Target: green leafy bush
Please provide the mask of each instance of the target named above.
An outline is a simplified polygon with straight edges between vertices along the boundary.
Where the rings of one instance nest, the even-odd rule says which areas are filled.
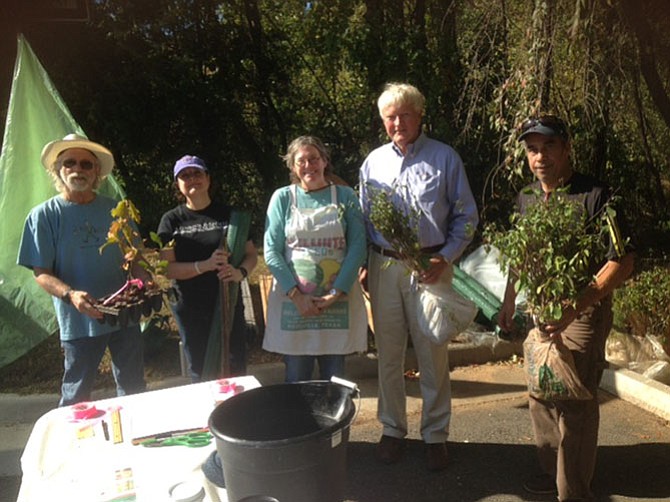
[[[511,229],[503,229],[493,223],[484,229],[484,239],[487,245],[496,247],[500,252],[500,266],[504,274],[510,269],[516,278],[515,291],[525,291],[529,311],[539,325],[561,318],[564,308],[574,305],[581,290],[593,279],[590,264],[604,258],[606,248],[603,234],[608,228],[600,215],[589,220],[582,204],[565,196],[565,189],[555,191],[546,201],[541,193],[537,194],[538,202],[529,206],[525,214],[515,213],[510,217]]]
[[[650,269],[642,272],[627,282],[625,287],[617,289],[614,296],[614,310],[618,318],[632,335],[643,337],[650,335],[656,336],[662,341],[665,352],[670,354],[670,267],[657,265]]]

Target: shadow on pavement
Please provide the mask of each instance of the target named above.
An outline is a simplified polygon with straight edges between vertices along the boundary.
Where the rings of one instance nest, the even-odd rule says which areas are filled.
[[[475,398],[485,396],[500,396],[501,394],[527,392],[527,386],[523,385],[508,383],[473,382],[473,381],[451,380],[452,398]]]
[[[636,500],[648,498],[655,499],[670,500],[670,478],[667,474],[668,459],[670,459],[670,445],[665,443],[643,443],[634,445],[606,446],[600,446],[598,450],[598,456],[595,477],[593,487],[597,494],[622,495]],[[666,475],[658,475],[663,471]]]
[[[524,445],[461,443],[448,443],[450,463],[448,469],[440,473],[432,473],[425,468],[424,445],[420,440],[407,440],[407,452],[399,463],[388,466],[381,465],[375,458],[376,443],[354,442],[349,444],[347,461],[348,479],[347,500],[359,502],[404,502],[411,501],[434,502],[474,502],[485,500],[554,501],[555,497],[527,494],[522,487],[523,480],[536,472],[535,446]],[[600,447],[597,467],[593,487],[599,502],[611,501],[613,495],[638,500],[648,498],[670,500],[670,476],[658,477],[670,454],[670,444],[646,444]]]
[[[446,502],[475,502],[491,496],[499,496],[501,500],[552,500],[548,498],[529,499],[520,483],[534,467],[534,448],[530,446],[494,444],[447,443],[450,464],[447,470],[437,473],[430,472],[425,468],[424,443],[418,440],[407,440],[407,452],[399,463],[388,466],[381,465],[375,458],[375,444],[355,442],[349,444],[348,457],[348,482],[347,499],[358,502],[399,501]]]

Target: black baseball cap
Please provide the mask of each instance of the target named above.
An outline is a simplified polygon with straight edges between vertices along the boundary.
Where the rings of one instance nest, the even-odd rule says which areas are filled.
[[[558,136],[567,141],[569,139],[569,135],[567,127],[564,121],[555,115],[544,115],[537,117],[532,117],[523,122],[519,129],[520,133],[518,137],[518,141],[522,141],[527,135],[535,133],[547,136]]]

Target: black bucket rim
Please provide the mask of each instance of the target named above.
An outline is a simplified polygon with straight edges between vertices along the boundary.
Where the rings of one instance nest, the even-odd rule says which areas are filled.
[[[308,380],[306,381],[294,382],[275,384],[253,388],[234,396],[223,402],[218,404],[212,412],[208,420],[208,424],[210,432],[214,437],[222,441],[239,446],[243,446],[255,448],[263,447],[274,448],[278,446],[290,445],[323,437],[332,437],[336,433],[344,430],[350,427],[356,415],[357,409],[354,403],[353,396],[357,391],[353,390],[345,385],[327,380]],[[348,391],[349,395],[349,410],[345,413],[341,419],[329,426],[303,435],[286,438],[259,441],[233,437],[220,432],[217,427],[214,427],[213,420],[217,410],[224,406],[231,401],[248,393],[253,393],[268,392],[274,388],[307,384],[319,384],[323,386],[336,386]]]

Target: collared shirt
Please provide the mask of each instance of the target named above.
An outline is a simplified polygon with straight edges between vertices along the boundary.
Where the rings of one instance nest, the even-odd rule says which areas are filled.
[[[403,155],[399,148],[391,142],[380,147],[369,154],[360,170],[360,191],[368,238],[373,244],[390,249],[390,245],[373,226],[369,221],[369,205],[368,188],[394,190],[397,196],[394,202],[400,206],[410,204],[421,211],[418,232],[421,247],[432,247],[445,243],[439,253],[450,262],[457,260],[471,241],[479,221],[477,208],[461,158],[450,146],[421,134],[414,144],[409,145],[407,154]]]

